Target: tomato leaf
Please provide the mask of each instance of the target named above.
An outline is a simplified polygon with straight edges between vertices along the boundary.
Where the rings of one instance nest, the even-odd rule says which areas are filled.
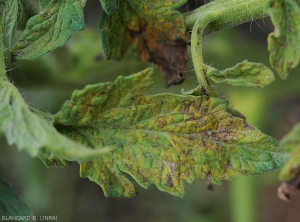
[[[275,78],[273,73],[268,67],[263,64],[259,63],[255,63],[249,62],[246,60],[241,63],[239,63],[235,66],[231,68],[225,69],[224,71],[220,71],[212,67],[207,66],[207,74],[213,81],[217,83],[221,83],[225,82],[231,85],[236,86],[250,86],[258,88],[261,88],[266,86],[273,82]]]
[[[109,8],[104,7],[104,10],[101,15],[99,26],[102,30],[101,34],[103,47],[107,58],[112,59],[121,59],[130,46],[138,57],[145,61],[151,62],[158,65],[161,71],[165,73],[166,83],[166,87],[175,84],[180,84],[186,77],[188,69],[187,64],[188,60],[188,56],[186,43],[189,39],[182,15],[177,11],[172,10],[184,4],[186,0],[173,1],[167,0],[163,1],[157,0],[147,1],[130,0],[119,2],[117,9],[114,6]],[[114,1],[109,4],[115,3],[119,1]]]
[[[59,131],[80,143],[84,144],[90,147],[96,147],[117,145],[119,148],[92,161],[80,164],[80,172],[82,177],[87,177],[101,186],[106,196],[121,197],[132,197],[136,195],[136,190],[133,184],[124,173],[131,175],[142,187],[147,188],[152,184],[156,185],[159,189],[177,196],[184,196],[184,182],[193,183],[200,178],[206,178],[217,184],[221,184],[221,180],[228,180],[234,176],[260,174],[281,167],[287,159],[287,155],[279,151],[277,140],[260,132],[257,128],[247,124],[244,119],[232,115],[227,102],[220,99],[206,96],[178,95],[174,94],[144,95],[155,83],[151,69],[148,69],[139,73],[126,77],[118,77],[115,82],[104,83],[88,86],[84,89],[73,93],[71,100],[66,102],[60,112],[54,116],[54,125]]]
[[[84,29],[83,7],[84,7],[86,0],[41,0],[40,3],[41,9],[40,14],[30,18],[23,33],[12,52],[12,61],[21,60],[29,60],[37,58],[65,44],[67,41],[75,31],[79,31]]]
[[[289,181],[295,179],[298,174],[300,174],[300,148],[299,150],[300,144],[300,123],[299,123],[294,126],[294,127],[280,142],[280,146],[282,150],[286,151],[291,153],[291,158],[283,168],[281,171],[280,176],[280,180],[285,181]]]
[[[101,4],[102,7],[105,12],[109,15],[113,14],[117,9],[119,5],[120,0],[100,0]]]
[[[270,52],[270,61],[272,66],[278,73],[282,79],[286,79],[288,75],[290,69],[294,68],[298,65],[300,58],[300,17],[300,8],[294,0],[269,0],[266,5],[266,11],[271,17],[273,23],[275,27],[275,31],[269,35],[268,40],[268,48]]]
[[[3,14],[3,21],[2,19],[3,25],[3,40],[5,44],[8,48],[10,50],[12,50],[13,44],[13,39],[15,35],[18,25],[20,25],[23,20],[24,12],[24,7],[26,7],[28,3],[22,0],[5,0],[4,3],[5,4]]]
[[[295,191],[299,189],[300,183],[300,127],[300,122],[293,127],[293,128],[288,134],[284,136],[282,140],[280,142],[280,148],[285,151],[291,153],[290,159],[288,161],[285,165],[281,170],[279,177],[279,178],[282,182],[278,189],[278,194],[279,198],[285,201],[290,201],[291,195],[295,193]]]
[[[29,217],[33,216],[33,213],[11,186],[5,182],[0,178],[0,215],[3,216],[7,216],[11,217],[16,216],[21,216],[25,217],[30,216]]]
[[[15,144],[20,151],[24,149],[27,151],[34,157],[41,156],[45,161],[57,163],[57,157],[59,161],[57,165],[65,165],[66,160],[73,160],[88,161],[102,154],[111,150],[111,148],[92,150],[78,144],[57,132],[54,127],[43,118],[41,118],[30,110],[18,91],[15,86],[8,82],[4,82],[0,84],[0,129],[4,134],[9,145]]]

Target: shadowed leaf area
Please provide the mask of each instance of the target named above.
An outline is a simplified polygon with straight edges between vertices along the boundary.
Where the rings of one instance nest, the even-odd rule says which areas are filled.
[[[298,64],[300,59],[300,43],[299,45],[300,37],[300,8],[294,0],[268,0],[266,7],[266,11],[271,17],[273,23],[275,27],[275,31],[269,35],[268,40],[268,48],[270,52],[270,62],[272,66],[278,73],[282,79],[286,79],[289,73],[289,69],[295,68]]]
[[[217,98],[210,98],[206,96],[198,97],[190,95],[163,94],[155,95],[144,95],[155,83],[151,68],[127,77],[118,77],[115,82],[102,83],[88,86],[84,89],[73,93],[71,100],[66,102],[59,113],[54,116],[54,125],[59,131],[80,143],[90,147],[95,147],[117,145],[117,149],[87,163],[80,163],[81,176],[96,182],[102,187],[106,196],[119,197],[132,197],[136,195],[136,190],[134,185],[128,178],[127,174],[131,175],[142,187],[147,188],[153,183],[161,190],[180,197],[184,196],[184,182],[195,183],[198,178],[206,178],[216,184],[221,184],[221,180],[227,180],[237,175],[253,175],[263,173],[281,167],[287,159],[287,155],[279,151],[277,140],[264,134],[254,127],[246,123],[244,119],[235,116],[230,113],[227,102]]]
[[[172,10],[184,4],[186,0],[173,1],[169,0],[163,1],[155,0],[141,1],[135,0],[121,1],[115,0],[110,2],[103,0],[102,2],[104,9],[101,15],[100,24],[103,48],[108,59],[121,59],[130,46],[136,55],[143,60],[156,64],[165,75],[166,82],[166,86],[179,84],[184,81],[187,74],[188,68],[187,64],[188,60],[188,56],[186,42],[189,41],[189,35],[186,31],[183,17],[178,11]]]
[[[35,215],[33,213],[23,201],[10,185],[9,185],[0,178],[0,215],[2,216],[6,216],[11,217],[16,216],[20,217],[21,216],[25,217],[26,216],[31,216]],[[28,221],[33,221],[31,220],[25,220]]]
[[[65,44],[67,41],[75,31],[79,31],[84,29],[83,10],[86,0],[40,0],[40,14],[37,15],[30,18],[26,25],[26,29],[25,29],[13,50],[11,58],[12,61],[21,60],[30,60],[35,59]]]

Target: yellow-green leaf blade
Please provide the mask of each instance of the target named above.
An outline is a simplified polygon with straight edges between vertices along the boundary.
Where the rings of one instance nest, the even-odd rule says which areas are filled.
[[[297,175],[300,171],[300,125],[298,122],[293,128],[280,142],[280,145],[281,149],[291,153],[291,158],[283,168],[281,171],[280,176],[280,180],[285,181],[289,181],[295,179]]]
[[[300,58],[300,17],[300,8],[294,0],[268,0],[266,6],[266,11],[271,17],[273,23],[275,27],[275,31],[269,35],[268,40],[268,48],[270,52],[270,61],[272,66],[278,73],[282,79],[286,79],[289,73],[289,70],[296,67],[298,65]]]
[[[225,82],[231,85],[236,86],[249,86],[257,88],[261,88],[266,86],[275,80],[273,72],[269,68],[263,64],[259,63],[255,63],[249,62],[246,60],[242,62],[231,68],[226,69],[222,71],[220,71],[211,67],[208,67],[207,74],[213,81],[217,83],[221,83]]]
[[[65,163],[65,160],[69,160],[88,161],[111,150],[111,148],[107,148],[100,150],[92,150],[78,144],[57,132],[51,125],[37,115],[32,112],[24,101],[17,89],[10,82],[2,82],[0,89],[0,129],[4,134],[9,145],[15,144],[19,150],[26,150],[31,156],[35,157],[40,156],[44,159],[48,159],[50,161],[57,157],[61,162],[59,163]]]
[[[117,145],[121,147],[88,163],[81,163],[81,175],[101,185],[106,196],[131,197],[137,195],[134,185],[122,172],[129,174],[142,186],[147,188],[154,183],[159,189],[177,196],[184,196],[184,182],[193,183],[198,179],[205,178],[219,185],[223,179],[227,180],[238,175],[253,175],[263,173],[281,167],[287,159],[287,155],[279,151],[277,141],[261,132],[256,128],[246,123],[244,119],[232,115],[226,102],[217,98],[210,98],[206,96],[199,97],[188,95],[163,94],[159,95],[146,96],[143,94],[155,84],[153,77],[150,70],[146,70],[140,73],[126,77],[119,77],[115,82],[88,86],[83,90],[74,93],[71,100],[65,103],[61,111],[54,117],[54,125],[61,132],[83,144],[87,144],[91,147]]]
[[[52,50],[65,44],[67,41],[75,31],[79,31],[84,29],[83,8],[85,4],[85,1],[77,0],[40,0],[41,9],[40,14],[30,18],[22,35],[18,41],[13,51],[12,57],[12,61],[21,60],[29,60],[37,58]]]

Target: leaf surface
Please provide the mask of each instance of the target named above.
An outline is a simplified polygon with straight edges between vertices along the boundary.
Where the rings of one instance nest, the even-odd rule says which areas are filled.
[[[24,11],[24,7],[26,7],[26,2],[22,0],[5,0],[4,2],[5,4],[3,14],[3,39],[5,44],[9,49],[11,52],[13,45],[13,39],[15,35],[18,25],[20,25],[23,20]]]
[[[33,213],[23,201],[11,186],[5,182],[0,178],[0,215],[3,216],[33,216]]]
[[[267,67],[263,64],[259,63],[255,63],[249,62],[246,60],[241,63],[239,63],[234,67],[223,70],[225,71],[220,71],[211,67],[208,67],[207,74],[213,81],[217,83],[221,83],[225,82],[231,85],[236,86],[251,86],[256,88],[260,88],[264,87],[268,85],[274,81],[274,75],[272,71]]]
[[[289,181],[295,179],[298,174],[300,174],[300,124],[298,123],[299,124],[295,125],[293,129],[280,141],[280,145],[281,149],[291,153],[291,155],[290,159],[281,171],[280,176],[280,180],[285,181]]]
[[[117,9],[119,5],[120,0],[100,0],[101,4],[102,7],[105,12],[109,15],[113,14]]]
[[[291,195],[295,194],[295,192],[299,189],[300,183],[300,122],[293,127],[293,128],[288,134],[284,136],[282,140],[280,142],[280,148],[286,152],[290,153],[291,154],[290,158],[283,168],[281,169],[280,173],[279,178],[282,182],[278,189],[278,194],[279,198],[285,201],[290,201]]]
[[[272,66],[278,73],[282,79],[286,79],[289,73],[289,69],[295,68],[298,64],[300,59],[300,8],[294,0],[269,0],[266,5],[266,11],[271,17],[273,23],[275,27],[275,31],[269,35],[268,40],[268,48],[270,52],[270,61]]]
[[[187,64],[188,60],[188,56],[186,43],[189,39],[182,15],[178,11],[172,10],[184,4],[187,0],[181,0],[177,1],[167,0],[163,1],[157,0],[142,1],[136,0],[129,0],[127,1],[114,1],[109,4],[118,3],[117,10],[114,6],[108,8],[104,7],[104,11],[102,12],[99,25],[102,30],[101,34],[102,38],[102,43],[106,56],[111,59],[121,59],[129,47],[131,46],[136,55],[143,60],[157,64],[161,71],[165,73],[166,83],[166,87],[175,84],[180,84],[186,77],[188,69]],[[108,2],[104,0],[100,2]],[[104,4],[104,6],[109,3]]]
[[[12,53],[12,61],[21,60],[31,60],[39,57],[65,44],[67,41],[75,31],[79,31],[84,29],[84,23],[83,10],[86,0],[41,0],[40,3],[41,9],[40,14],[30,18],[22,35],[18,41]]]
[[[88,149],[78,144],[57,132],[55,128],[30,110],[18,91],[15,86],[8,82],[4,82],[0,84],[0,129],[4,134],[9,145],[15,144],[20,151],[24,149],[27,151],[34,157],[40,156],[50,164],[52,161],[54,165],[67,165],[66,160],[73,160],[88,161],[112,149],[109,148],[101,150],[100,149],[96,150]]]
[[[92,161],[80,164],[80,172],[82,177],[87,177],[101,186],[106,196],[121,197],[131,197],[136,195],[136,190],[133,184],[124,173],[131,175],[142,187],[147,188],[152,184],[156,185],[159,189],[177,196],[184,196],[184,182],[193,183],[200,178],[206,178],[219,185],[223,179],[227,180],[237,175],[253,175],[263,173],[280,167],[285,163],[287,155],[278,150],[278,141],[264,134],[254,127],[246,123],[244,119],[232,115],[227,103],[221,99],[204,96],[198,97],[190,95],[161,94],[157,95],[144,95],[155,83],[151,70],[147,69],[139,73],[126,77],[118,77],[115,82],[104,83],[88,86],[84,89],[73,93],[71,100],[65,103],[61,111],[54,118],[54,125],[62,133],[89,147],[94,147],[118,145],[119,148]]]

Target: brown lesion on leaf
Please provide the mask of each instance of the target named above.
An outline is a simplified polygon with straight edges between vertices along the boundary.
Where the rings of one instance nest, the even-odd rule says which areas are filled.
[[[147,27],[144,32],[144,28],[141,28],[139,32],[134,33],[135,39],[138,35],[139,39],[137,45],[137,50],[140,55],[141,59],[148,62],[153,63],[158,66],[158,69],[163,73],[166,80],[166,87],[173,85],[177,85],[182,83],[185,79],[188,72],[188,68],[187,64],[189,59],[188,58],[187,46],[186,41],[180,38],[173,40],[168,39],[162,35],[164,33],[157,34],[151,27]]]
[[[130,36],[132,39],[140,37],[145,31],[146,30],[146,26],[142,26],[137,30],[130,30],[129,28],[129,32]]]
[[[168,175],[167,184],[169,187],[173,187],[174,186],[171,175]]]
[[[211,173],[212,172],[207,172],[206,171],[205,176],[206,179],[211,181],[211,175],[210,177]]]
[[[188,59],[187,46],[184,40],[180,38],[176,40],[169,43],[160,43],[158,49],[154,52],[151,53],[150,61],[159,66],[159,70],[164,73],[166,81],[166,87],[173,85],[177,85],[182,83],[185,79],[187,75],[188,71],[187,62],[188,64]]]
[[[108,50],[108,58],[118,59],[122,58],[129,47],[131,46],[135,54],[142,60],[147,62],[154,63],[163,74],[166,80],[166,87],[173,85],[177,85],[183,82],[187,75],[188,71],[188,66],[187,64],[189,60],[188,55],[187,44],[190,40],[190,36],[185,26],[184,19],[182,15],[177,11],[169,9],[172,4],[162,2],[162,6],[157,6],[157,2],[151,1],[142,4],[135,1],[121,1],[118,9],[113,15],[102,16],[101,27],[107,33],[102,37],[104,43],[109,45],[107,47],[115,50]],[[113,25],[114,21],[118,25]],[[160,9],[165,8],[165,10]]]
[[[281,184],[278,188],[277,193],[279,198],[284,201],[289,202],[291,198],[292,197],[290,196],[295,194],[297,190],[300,190],[300,171],[295,177],[295,178],[289,181],[283,182]]]
[[[233,169],[233,167],[231,161],[228,161],[227,164],[227,168],[229,169]]]

